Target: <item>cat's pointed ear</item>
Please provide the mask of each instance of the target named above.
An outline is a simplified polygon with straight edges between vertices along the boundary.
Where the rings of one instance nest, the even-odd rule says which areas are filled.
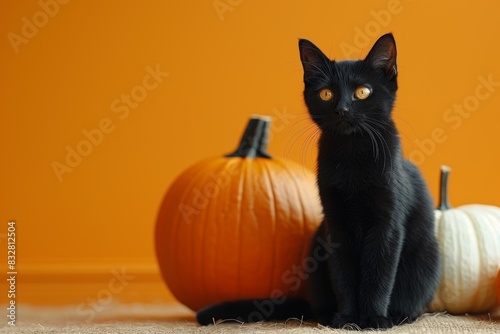
[[[299,39],[299,45],[300,57],[303,67],[305,73],[321,71],[321,69],[324,65],[326,61],[329,61],[328,57],[315,45],[311,42],[305,39]]]
[[[396,63],[397,53],[395,40],[391,32],[380,37],[376,42],[365,59],[364,61],[367,62],[374,68],[382,69],[385,73],[388,79],[393,79],[397,74],[397,65]]]

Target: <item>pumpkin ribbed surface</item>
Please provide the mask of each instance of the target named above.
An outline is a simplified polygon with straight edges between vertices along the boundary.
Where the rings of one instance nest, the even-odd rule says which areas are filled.
[[[483,312],[491,309],[495,304],[495,281],[500,263],[500,208],[484,205],[466,205],[458,208],[444,211],[436,211],[437,225],[437,234],[440,246],[442,271],[441,284],[436,295],[444,308],[435,310],[446,310],[451,313],[457,314],[469,312],[474,313]]]
[[[441,259],[441,282],[431,306],[431,311],[447,311],[452,314],[477,313],[489,311],[495,306],[495,280],[500,267],[500,208],[495,206],[477,204],[465,205],[455,208],[450,207],[447,200],[447,174],[442,183],[441,199],[440,210],[435,210],[436,222],[436,232],[438,240]],[[448,168],[444,173],[450,173]]]

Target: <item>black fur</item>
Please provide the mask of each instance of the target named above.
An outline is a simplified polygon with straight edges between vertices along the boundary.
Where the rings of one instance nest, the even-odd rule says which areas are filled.
[[[325,218],[317,232],[311,250],[311,256],[318,256],[317,249],[323,247],[322,241],[330,237],[337,246],[332,249],[325,249],[322,254],[328,254],[327,260],[318,261],[318,269],[311,272],[307,280],[309,291],[309,306],[315,317],[321,324],[337,328],[353,323],[362,328],[388,328],[401,323],[413,321],[424,312],[439,283],[439,258],[437,242],[434,233],[433,203],[423,179],[417,168],[403,157],[399,135],[391,115],[396,96],[397,85],[396,45],[392,34],[386,34],[379,39],[364,60],[352,61],[331,61],[313,44],[306,40],[299,40],[300,55],[304,70],[304,98],[312,118],[322,132],[319,141],[317,180]],[[248,315],[251,308],[238,314],[244,304],[249,308],[265,301],[240,301],[212,307],[199,312],[198,319],[221,319],[220,315]],[[360,85],[371,89],[371,95],[365,99],[356,98],[355,91]],[[319,93],[324,87],[333,91],[333,98],[327,102],[321,99]],[[303,305],[296,305],[296,314],[308,315],[308,308]],[[293,302],[272,306],[279,313],[280,308],[293,309]]]

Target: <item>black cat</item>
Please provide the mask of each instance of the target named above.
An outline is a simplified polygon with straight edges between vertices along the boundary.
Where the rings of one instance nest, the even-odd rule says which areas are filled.
[[[235,301],[212,306],[199,312],[196,319],[203,325],[218,319],[238,318],[245,320],[257,311],[266,319],[311,316],[324,325],[339,328],[351,323],[363,328],[388,328],[401,323],[413,321],[424,312],[439,283],[439,257],[437,241],[434,232],[434,213],[433,203],[424,181],[418,169],[403,157],[399,135],[391,115],[397,91],[396,45],[392,34],[386,34],[377,41],[364,60],[350,61],[331,61],[313,44],[306,40],[299,40],[300,55],[304,71],[304,98],[311,116],[321,131],[318,156],[317,181],[325,218],[315,236],[311,250],[311,256],[317,258],[318,269],[311,272],[307,280],[309,300]],[[335,247],[326,250],[324,246],[327,239],[333,241]]]

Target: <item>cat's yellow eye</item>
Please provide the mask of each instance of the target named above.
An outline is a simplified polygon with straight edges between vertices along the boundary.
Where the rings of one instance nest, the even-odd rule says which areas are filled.
[[[363,100],[367,98],[372,94],[372,90],[369,87],[365,86],[359,86],[355,91],[355,95],[357,99]]]
[[[320,98],[324,101],[328,101],[332,100],[334,95],[332,90],[328,88],[323,88],[319,93]]]

